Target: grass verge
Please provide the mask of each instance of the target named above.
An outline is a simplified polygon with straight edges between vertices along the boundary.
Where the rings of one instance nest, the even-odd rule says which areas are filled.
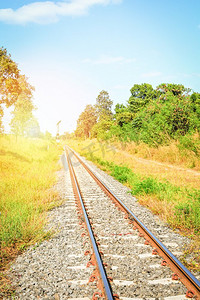
[[[56,181],[55,171],[59,169],[58,161],[58,157],[61,150],[55,143],[38,139],[37,140],[20,138],[16,141],[13,136],[0,136],[0,228],[0,297],[3,295],[9,296],[12,292],[11,285],[5,275],[5,271],[12,260],[28,246],[49,237],[51,233],[43,231],[46,220],[46,212],[55,206],[59,205],[61,201],[56,191],[51,188]]]

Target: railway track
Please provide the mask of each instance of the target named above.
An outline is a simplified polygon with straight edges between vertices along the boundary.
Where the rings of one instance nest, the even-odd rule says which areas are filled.
[[[139,300],[144,299],[153,300],[185,300],[186,296],[199,299],[199,281],[181,265],[176,258],[181,256],[184,244],[190,241],[171,230],[149,211],[138,203],[136,199],[129,193],[127,188],[93,165],[82,158],[86,165],[80,163],[79,157],[69,149],[68,155],[65,151],[62,160],[66,170],[62,169],[58,172],[58,181],[56,189],[64,201],[62,205],[51,210],[48,214],[47,232],[53,229],[55,234],[51,238],[31,247],[21,255],[17,257],[16,261],[12,264],[9,275],[14,287],[16,287],[16,292],[8,299],[23,300],[37,299],[60,300],[96,300],[104,299]],[[168,249],[177,257],[172,256],[174,263],[170,263],[170,255]],[[140,218],[147,227],[140,228]],[[156,235],[163,244],[160,250]],[[103,188],[99,186],[101,180],[106,184]],[[153,234],[153,241],[149,235],[149,229]],[[94,172],[88,174],[87,166]],[[98,175],[99,180],[96,181],[94,173]],[[108,193],[108,190],[114,191],[115,195]],[[9,297],[3,297],[4,300]]]
[[[77,154],[67,147],[65,155],[65,165],[68,165],[72,182],[79,221],[86,249],[85,254],[88,258],[87,267],[92,268],[89,278],[90,286],[93,291],[92,299],[122,299],[126,300],[131,299],[180,299],[193,298],[200,299],[200,283],[180,262],[168,249],[138,218],[129,208],[128,206],[121,201],[119,196],[114,194],[109,187],[105,185],[81,159]],[[173,247],[172,242],[170,247]]]

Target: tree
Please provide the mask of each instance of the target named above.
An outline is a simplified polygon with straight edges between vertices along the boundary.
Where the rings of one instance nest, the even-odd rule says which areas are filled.
[[[0,130],[2,129],[2,125],[1,121],[3,116],[3,104],[7,105],[6,106],[6,107],[10,107],[11,105],[17,101],[18,97],[21,92],[20,83],[19,85],[18,79],[20,75],[20,72],[16,63],[12,60],[10,55],[6,53],[8,51],[4,48],[0,48]]]
[[[111,109],[113,102],[110,98],[108,92],[103,90],[102,90],[98,96],[96,100],[96,105],[95,105],[97,117],[98,122],[101,122],[103,120],[111,120],[112,118],[112,113]]]
[[[129,109],[125,106],[126,105],[121,104],[117,104],[115,107],[115,113],[114,117],[116,121],[117,125],[120,125],[118,126],[123,127],[124,124],[127,124],[131,122],[133,118],[133,113],[127,110]]]
[[[93,127],[91,133],[92,138],[97,138],[102,140],[107,139],[107,136],[110,129],[113,124],[112,120],[106,119],[102,119],[101,121],[96,123]]]
[[[193,111],[198,113],[199,118],[200,116],[200,93],[193,93],[190,97],[191,102]]]
[[[183,85],[179,84],[161,83],[163,84],[158,85],[156,89],[160,95],[166,94],[169,93],[173,94],[173,96],[179,97],[188,96],[191,91],[191,89],[187,88],[186,89]]]
[[[131,96],[128,101],[128,110],[133,113],[137,113],[140,109],[146,106],[149,102],[151,100],[156,98],[156,92],[150,84],[144,83],[142,84],[135,84],[130,90],[132,95]]]
[[[27,127],[27,122],[32,119],[34,119],[33,116],[32,112],[35,108],[32,102],[32,92],[34,91],[34,87],[29,84],[26,77],[24,75],[20,75],[19,80],[18,79],[20,86],[21,90],[21,94],[18,97],[17,101],[16,101],[14,110],[12,113],[13,117],[10,124],[13,133],[17,135],[23,135],[25,134],[25,130]]]
[[[199,133],[200,131],[200,93],[198,93],[194,92],[190,97],[190,101],[192,110],[193,111],[193,115],[191,119],[191,125],[193,128],[198,130]]]
[[[77,127],[75,132],[76,136],[81,137],[86,137],[86,138],[90,137],[90,134],[93,126],[96,124],[97,120],[96,111],[93,105],[87,105],[85,109],[80,115],[77,121]]]
[[[26,123],[24,129],[24,134],[29,137],[39,137],[40,135],[40,128],[38,120],[32,115],[28,121]]]
[[[127,107],[125,105],[121,104],[117,103],[119,104],[116,104],[115,109],[115,114],[121,113],[127,111]]]

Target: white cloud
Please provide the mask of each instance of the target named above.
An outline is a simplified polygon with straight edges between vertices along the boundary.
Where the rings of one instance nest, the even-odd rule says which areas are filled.
[[[128,59],[122,56],[118,56],[114,57],[115,56],[108,56],[104,55],[102,56],[98,59],[92,59],[88,58],[83,60],[83,63],[90,63],[96,65],[102,64],[106,64],[121,63],[119,64],[130,63],[135,62],[135,60],[134,58]]]
[[[144,78],[149,77],[157,77],[162,75],[162,73],[160,72],[150,72],[148,73],[144,73],[140,76],[142,77],[146,77]]]
[[[6,9],[0,9],[0,21],[16,24],[24,24],[32,22],[33,23],[45,24],[54,22],[58,21],[60,17],[65,16],[77,16],[86,14],[91,6],[99,4],[99,5],[103,5],[116,4],[120,3],[124,0],[68,0],[70,1],[64,0],[66,1],[52,2],[54,1],[35,2],[25,5],[21,7],[16,10],[10,8]]]

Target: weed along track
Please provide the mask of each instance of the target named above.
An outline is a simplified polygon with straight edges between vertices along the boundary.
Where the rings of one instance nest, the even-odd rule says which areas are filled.
[[[57,190],[61,193],[62,198],[66,200],[62,205],[50,211],[47,230],[52,229],[56,232],[51,238],[31,248],[18,257],[11,268],[10,275],[13,284],[16,288],[16,294],[9,299],[30,300],[28,299],[68,300],[113,299],[134,300],[138,299],[183,300],[187,297],[200,299],[200,288],[198,280],[185,268],[179,263],[178,258],[183,254],[183,247],[189,240],[174,232],[157,218],[147,209],[138,204],[135,198],[129,193],[127,188],[93,165],[81,158],[68,147],[62,157],[65,168],[59,171]],[[171,260],[169,250],[175,255],[173,264]],[[104,187],[100,186],[103,181]],[[150,231],[153,232],[152,239]],[[141,220],[145,225],[141,225]]]
[[[171,299],[200,298],[200,283],[179,261],[132,212],[119,198],[112,193],[110,188],[102,183],[102,182],[86,164],[70,149],[66,149],[66,154],[73,185],[80,224],[84,231],[81,235],[89,235],[91,243],[85,253],[89,256],[88,266],[92,265],[94,268],[89,279],[99,291],[94,291],[93,298],[101,297],[107,299],[133,299],[138,298],[149,299],[147,298]],[[167,244],[176,247],[176,243],[172,243],[170,236]]]

